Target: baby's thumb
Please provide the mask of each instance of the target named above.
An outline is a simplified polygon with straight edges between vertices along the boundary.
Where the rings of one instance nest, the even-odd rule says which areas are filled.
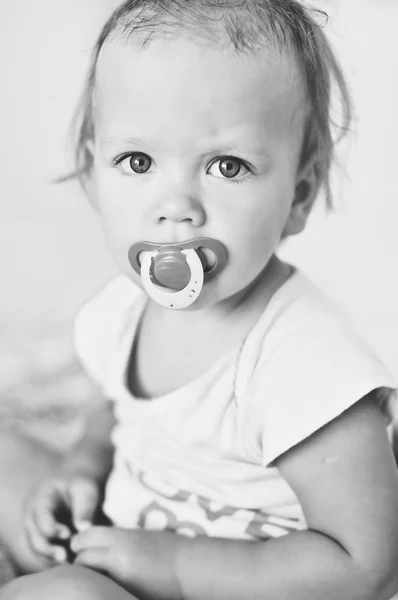
[[[83,531],[91,526],[94,515],[98,507],[99,499],[99,493],[98,486],[93,480],[81,478],[73,480],[70,486],[70,499],[72,519],[73,524],[79,532]]]

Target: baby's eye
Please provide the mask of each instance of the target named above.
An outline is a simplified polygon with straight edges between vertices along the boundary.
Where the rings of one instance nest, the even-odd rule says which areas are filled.
[[[216,177],[219,177],[231,179],[235,178],[239,175],[243,176],[250,172],[249,170],[243,161],[237,158],[230,156],[223,156],[212,163],[206,172]]]
[[[129,174],[132,172],[138,175],[147,173],[151,168],[153,164],[151,157],[144,153],[136,152],[117,158],[115,162],[116,165],[120,166],[125,173]]]

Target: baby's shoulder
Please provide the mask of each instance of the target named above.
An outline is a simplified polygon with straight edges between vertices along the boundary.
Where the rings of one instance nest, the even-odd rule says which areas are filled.
[[[337,417],[369,393],[386,417],[386,422],[390,422],[396,411],[396,381],[370,344],[357,329],[345,312],[302,274],[296,273],[277,293],[263,315],[263,319],[251,341],[244,350],[236,378],[237,401],[243,411],[247,446],[255,457],[268,465],[276,458]]]
[[[327,345],[331,337],[344,343],[349,339],[359,341],[359,335],[351,319],[338,304],[331,299],[301,271],[296,270],[290,278],[277,290],[252,333],[250,342],[258,347],[259,351],[264,352],[268,349],[273,353],[276,348],[286,350],[290,347],[297,347],[298,344],[309,345],[316,340],[318,344],[322,344],[323,339]]]
[[[236,377],[238,390],[242,395],[249,389],[251,398],[258,398],[262,404],[264,398],[278,398],[280,408],[292,398],[300,398],[300,405],[318,403],[321,395],[325,403],[325,397],[329,394],[331,406],[337,397],[360,398],[372,390],[383,387],[394,389],[397,383],[374,348],[343,309],[326,295],[303,274],[297,272],[277,292],[243,350],[239,369]]]
[[[113,279],[91,298],[82,305],[75,318],[74,331],[74,345],[77,356],[85,369],[96,381],[102,379],[110,363],[112,357],[116,356],[118,350],[124,342],[126,336],[132,337],[134,325],[136,318],[144,304],[144,293],[126,276],[122,275]]]

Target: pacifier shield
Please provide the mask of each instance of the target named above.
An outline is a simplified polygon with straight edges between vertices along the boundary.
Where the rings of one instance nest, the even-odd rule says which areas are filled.
[[[191,271],[186,259],[186,256],[181,252],[179,248],[171,247],[163,247],[152,260],[152,274],[156,283],[164,287],[178,291],[184,289],[189,283],[191,275]]]
[[[194,249],[200,260],[203,268],[206,282],[215,277],[224,267],[228,260],[228,256],[227,249],[220,241],[210,238],[201,237],[181,242],[162,244],[143,241],[133,244],[128,251],[128,258],[132,267],[137,274],[141,275],[141,266],[143,259],[145,253],[150,253],[154,259],[158,253],[165,251],[176,250],[181,254],[174,254],[166,259],[166,256],[158,263],[163,265],[159,272],[159,282],[161,286],[169,287],[170,280],[167,274],[165,281],[162,274],[175,266],[182,274],[177,277],[176,285],[186,277],[185,272],[185,268],[186,258],[181,256],[186,254],[185,250]],[[154,276],[154,263],[152,260],[151,265],[151,275]],[[176,262],[174,257],[178,257]]]

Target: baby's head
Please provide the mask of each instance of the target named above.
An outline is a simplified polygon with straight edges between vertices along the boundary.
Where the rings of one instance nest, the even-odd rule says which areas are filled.
[[[133,277],[127,255],[129,247],[140,240],[166,244],[204,237],[219,240],[228,252],[228,269],[208,284],[210,291],[201,295],[200,306],[230,297],[253,282],[265,267],[282,237],[299,233],[304,227],[315,198],[323,187],[327,202],[331,206],[329,175],[335,143],[331,113],[331,93],[334,85],[340,97],[342,124],[338,133],[344,133],[350,121],[350,104],[344,78],[322,30],[298,1],[291,0],[131,0],[122,5],[106,23],[95,47],[88,80],[77,115],[76,165],[78,177],[100,214],[106,236],[120,268]]]

